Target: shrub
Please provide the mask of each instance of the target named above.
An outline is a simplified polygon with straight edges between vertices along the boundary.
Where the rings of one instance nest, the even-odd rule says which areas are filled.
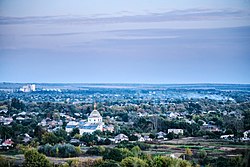
[[[128,157],[124,159],[121,161],[121,166],[124,167],[148,167],[148,164],[144,161],[143,160],[136,157]]]
[[[28,150],[25,154],[25,159],[24,164],[23,162],[24,167],[50,167],[52,166],[48,159],[47,159],[45,155],[39,153],[35,150],[34,149],[32,150]]]
[[[13,166],[13,162],[14,164],[13,160],[12,160],[8,158],[6,158],[0,155],[0,167],[9,167]]]
[[[101,146],[97,146],[99,147],[92,147],[87,150],[86,154],[90,155],[94,155],[99,156],[104,154],[105,150],[105,148]]]
[[[99,167],[120,167],[119,163],[113,160],[105,160],[107,161],[102,161],[102,162],[94,166]]]
[[[169,157],[158,156],[154,158],[153,161],[153,166],[155,167],[170,166],[185,167],[191,167],[192,165],[187,161],[179,159],[176,159]]]
[[[73,157],[77,156],[81,153],[81,149],[80,151],[79,148],[74,146],[70,144],[57,144],[53,146],[52,146],[48,144],[47,144],[43,146],[40,146],[38,150],[39,152],[44,154],[48,156],[59,157],[67,158],[68,157]]]
[[[106,149],[104,153],[103,158],[104,160],[108,159],[109,160],[120,161],[118,162],[123,161],[121,160],[127,157],[132,156],[133,156],[133,153],[131,152],[126,148],[119,148],[121,149],[115,148],[108,148],[110,149]]]

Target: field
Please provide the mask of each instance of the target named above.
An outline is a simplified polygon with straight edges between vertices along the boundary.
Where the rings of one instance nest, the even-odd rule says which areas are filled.
[[[197,155],[200,151],[204,150],[207,154],[208,157],[226,157],[239,156],[243,153],[250,150],[250,146],[249,143],[242,144],[233,143],[229,141],[214,140],[210,140],[196,137],[187,137],[189,138],[176,139],[168,141],[156,141],[149,143],[150,148],[142,152],[153,155],[171,156],[177,158],[184,154],[186,149],[187,148],[191,149],[193,155]],[[67,158],[62,158],[48,157],[50,161],[56,164],[71,161],[78,160],[81,162],[103,158],[100,156],[88,156],[83,154],[79,157]],[[0,152],[1,155],[9,159],[12,159],[17,164],[21,164],[24,160],[24,155],[18,153],[14,150],[10,150],[6,152]],[[85,152],[89,147],[81,147],[81,151]],[[106,147],[113,147],[116,145],[103,146]]]
[[[178,157],[185,153],[186,148],[192,149],[191,150],[194,155],[199,152],[203,150],[206,151],[207,155],[210,157],[218,157],[223,156],[221,157],[232,156],[239,156],[242,154],[241,153],[245,152],[250,149],[250,147],[249,143],[243,143],[239,144],[230,142],[231,141],[211,140],[201,138],[187,137],[189,138],[176,139],[169,141],[164,141],[156,143],[157,142],[155,142],[149,145],[151,146],[149,150],[144,152],[151,154],[155,154]]]

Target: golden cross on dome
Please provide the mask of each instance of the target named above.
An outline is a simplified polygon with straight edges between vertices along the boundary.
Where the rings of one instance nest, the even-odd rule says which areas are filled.
[[[94,106],[94,110],[96,110],[97,105],[95,101]]]

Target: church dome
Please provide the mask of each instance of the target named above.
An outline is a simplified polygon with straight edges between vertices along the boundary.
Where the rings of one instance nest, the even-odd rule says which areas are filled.
[[[89,118],[97,117],[101,117],[100,113],[96,110],[93,110],[90,114]]]

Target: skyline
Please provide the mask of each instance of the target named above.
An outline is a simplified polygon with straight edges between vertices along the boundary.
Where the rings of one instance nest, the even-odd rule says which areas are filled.
[[[18,1],[11,1],[1,0],[0,8],[0,82],[47,83],[148,83],[171,84],[177,83],[181,84],[188,83],[250,83],[249,70],[250,72],[250,1],[246,0],[235,1],[231,0],[215,1],[201,1],[194,0],[186,2],[179,0],[175,2],[160,1],[156,2],[146,0],[142,1],[126,1],[127,3],[109,0],[109,3],[104,4],[97,0],[89,2],[84,2],[76,0],[71,3],[64,0],[60,1],[43,1],[39,0],[35,2],[22,0]]]

